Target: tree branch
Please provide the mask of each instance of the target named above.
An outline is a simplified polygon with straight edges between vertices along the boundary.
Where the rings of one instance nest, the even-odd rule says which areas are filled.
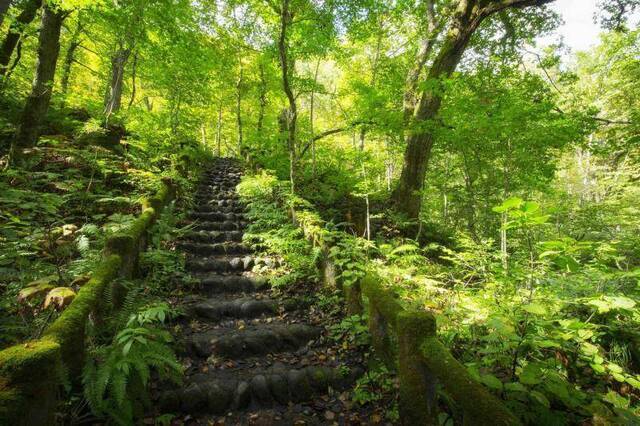
[[[356,121],[345,126],[324,131],[316,135],[306,142],[298,157],[300,159],[304,156],[313,143],[319,140],[332,135],[350,130],[357,126],[367,124],[371,125],[375,123],[372,121]]]
[[[497,0],[499,1],[491,0],[481,0],[480,4],[482,8],[479,15],[486,17],[493,14],[505,9],[512,8],[523,8],[533,6],[541,6],[552,2],[556,0]]]

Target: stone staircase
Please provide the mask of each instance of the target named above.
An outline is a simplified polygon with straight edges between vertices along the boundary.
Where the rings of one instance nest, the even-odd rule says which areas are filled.
[[[185,381],[181,388],[163,389],[158,398],[161,412],[175,414],[187,419],[189,424],[334,424],[323,416],[335,401],[338,393],[351,386],[363,369],[356,367],[346,368],[334,357],[327,356],[331,343],[323,326],[308,317],[309,302],[303,297],[273,297],[265,280],[253,272],[257,263],[265,265],[242,241],[243,231],[248,224],[243,207],[234,190],[241,177],[241,168],[234,160],[219,158],[206,173],[196,195],[196,205],[188,218],[195,226],[176,246],[187,254],[187,268],[197,279],[197,286],[180,302],[187,313],[174,334],[182,349],[181,358],[187,368]]]

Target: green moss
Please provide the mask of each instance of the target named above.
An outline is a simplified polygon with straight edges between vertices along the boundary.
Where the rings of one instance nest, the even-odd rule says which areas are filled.
[[[57,391],[57,385],[61,382],[62,372],[60,357],[60,344],[50,339],[45,338],[40,340],[14,346],[0,352],[0,424],[15,425],[51,424]]]
[[[345,297],[347,311],[349,315],[360,315],[363,313],[364,309],[362,302],[362,292],[360,282],[354,282],[352,283],[345,283],[343,286],[343,290]]]
[[[380,284],[381,280],[377,275],[370,273],[365,276],[361,283],[362,293],[369,299],[370,303],[375,303],[376,307],[389,323],[395,325],[395,320],[397,316],[403,309],[398,301],[394,292],[381,286]]]
[[[147,209],[151,208],[158,212],[160,212],[164,206],[174,198],[175,198],[176,190],[174,182],[170,179],[164,178],[160,188],[156,194],[153,197],[143,200],[142,205],[143,211]]]
[[[520,425],[519,421],[505,406],[498,398],[493,395],[481,384],[475,381],[468,373],[465,367],[456,360],[442,343],[435,337],[426,337],[419,346],[419,352],[422,356],[424,361],[445,391],[463,410],[466,424],[499,426],[506,425]]]
[[[375,274],[368,274],[361,282],[362,292],[368,300],[369,312],[369,329],[371,336],[372,345],[376,353],[389,369],[395,370],[397,365],[397,350],[393,336],[393,329],[395,328],[397,315],[402,311],[402,308],[396,299],[393,292],[384,288],[379,284],[380,280]]]
[[[119,256],[113,255],[104,259],[94,273],[88,283],[84,285],[72,303],[53,324],[49,326],[43,335],[52,339],[61,345],[62,353],[62,359],[73,377],[83,365],[85,328],[87,319],[90,313],[97,309],[103,298],[105,288],[113,279],[117,277],[122,260]]]
[[[399,408],[401,417],[406,424],[424,424],[428,422],[437,425],[436,380],[429,368],[425,366],[419,350],[419,344],[424,338],[435,335],[436,330],[435,319],[431,313],[424,311],[403,311],[398,314],[396,324],[398,336],[398,369],[400,386],[399,391]]]
[[[52,339],[45,338],[40,340],[12,346],[0,352],[0,381],[4,382],[4,386],[0,386],[3,391],[9,388],[11,384],[18,382],[24,383],[32,381],[38,381],[42,377],[48,375],[49,371],[55,369],[57,361],[60,355],[60,344]]]

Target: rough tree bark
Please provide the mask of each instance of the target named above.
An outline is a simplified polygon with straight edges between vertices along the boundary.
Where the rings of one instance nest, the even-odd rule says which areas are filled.
[[[4,18],[5,15],[12,3],[12,0],[0,0],[0,25],[2,25]]]
[[[76,51],[80,47],[81,43],[80,37],[84,30],[84,25],[82,20],[82,16],[78,16],[76,27],[73,32],[71,38],[69,45],[66,51],[61,82],[61,91],[62,95],[66,95],[68,88],[73,64],[75,60]]]
[[[122,105],[122,97],[124,85],[124,79],[125,69],[128,63],[130,57],[136,46],[136,42],[143,28],[143,23],[144,3],[140,2],[133,12],[127,28],[123,30],[122,36],[118,42],[116,48],[111,57],[111,79],[106,93],[104,105],[104,114],[107,121],[111,115],[117,113],[120,109]]]
[[[121,106],[125,68],[133,49],[123,46],[125,45],[121,43],[119,47],[113,55],[111,59],[111,77],[105,100],[104,114],[107,118],[120,110]]]
[[[260,82],[259,101],[259,110],[257,122],[256,127],[256,134],[259,142],[261,141],[262,137],[264,119],[267,102],[267,83],[265,78],[264,69],[264,65],[260,62],[259,69]]]
[[[317,84],[320,62],[320,58],[318,58],[316,63],[314,75],[314,84],[311,91],[310,98],[310,127],[311,141],[312,161],[312,171],[314,179],[315,179],[317,171],[316,158],[316,147],[314,122],[315,114],[315,89]]]
[[[404,118],[405,123],[408,123],[414,111],[417,104],[417,88],[419,79],[427,60],[431,53],[439,31],[440,26],[436,17],[433,0],[425,0],[424,4],[426,11],[426,29],[424,38],[420,41],[415,60],[408,72],[405,84],[405,91],[403,100]]]
[[[135,101],[137,92],[137,72],[139,57],[138,51],[134,52],[134,57],[132,67],[131,93],[130,99],[127,108],[130,109]]]
[[[282,113],[281,120],[281,126],[286,133],[286,139],[289,152],[290,162],[290,179],[292,192],[295,192],[295,186],[297,163],[296,134],[297,118],[297,107],[290,80],[294,65],[293,61],[288,56],[287,31],[293,20],[293,15],[289,8],[290,4],[290,0],[283,0],[280,9],[280,33],[278,41],[278,46],[282,77],[283,88],[289,103],[289,108]]]
[[[417,219],[420,212],[422,197],[422,190],[427,167],[434,141],[434,134],[430,124],[439,112],[443,97],[443,86],[420,93],[420,99],[411,118],[413,124],[407,133],[403,167],[399,181],[392,195],[393,200],[397,210],[412,219]],[[449,26],[448,32],[427,74],[428,81],[440,83],[454,72],[473,34],[484,19],[500,11],[514,7],[541,6],[554,0],[459,0]]]
[[[259,109],[258,118],[256,126],[256,133],[260,139],[261,138],[263,127],[264,118],[267,101],[266,94],[267,96],[267,84],[265,78],[263,65],[261,64],[259,68],[260,81],[259,104]]]
[[[218,114],[216,126],[216,135],[215,139],[216,145],[216,153],[217,157],[221,157],[221,143],[222,121],[222,103],[220,103],[218,109]]]
[[[11,23],[5,38],[0,46],[0,78],[4,77],[6,73],[12,56],[22,36],[25,27],[33,21],[38,11],[42,5],[42,0],[26,0],[22,10],[13,23]]]
[[[243,77],[243,66],[240,60],[240,65],[238,78],[236,86],[236,108],[237,130],[237,141],[238,155],[242,158],[243,144],[243,126],[241,106],[242,104]]]
[[[36,144],[39,134],[40,123],[47,113],[49,106],[53,87],[55,71],[60,49],[60,33],[65,14],[61,10],[45,4],[42,17],[39,38],[36,73],[30,94],[26,101],[16,133],[12,143],[10,157],[13,161],[21,157],[23,149],[32,147]]]

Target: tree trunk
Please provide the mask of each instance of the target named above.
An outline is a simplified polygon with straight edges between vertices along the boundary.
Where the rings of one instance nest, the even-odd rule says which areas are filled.
[[[425,4],[427,15],[426,32],[419,45],[415,60],[406,77],[404,98],[403,100],[404,118],[405,124],[408,123],[415,109],[417,102],[417,89],[420,77],[425,64],[432,51],[435,40],[437,36],[438,28],[438,24],[436,19],[433,0],[426,0]]]
[[[39,134],[39,127],[42,120],[46,115],[48,110],[52,93],[54,78],[60,47],[60,34],[64,15],[63,11],[45,5],[42,17],[38,48],[36,73],[31,93],[27,99],[11,148],[11,158],[20,158],[23,149],[32,147],[36,144]]]
[[[12,0],[0,0],[0,25],[2,25],[3,21],[5,15],[12,3]]]
[[[130,109],[135,101],[137,90],[137,72],[139,56],[138,51],[134,52],[134,57],[132,67],[132,79],[131,86],[132,84],[131,92],[131,96],[127,108]]]
[[[320,63],[320,59],[318,58],[315,69],[314,76],[314,84],[311,91],[310,98],[310,131],[311,135],[312,165],[312,171],[314,179],[315,179],[317,171],[316,156],[316,150],[315,131],[314,127],[315,109],[315,87],[317,83],[319,69]]]
[[[81,45],[80,36],[84,30],[84,28],[81,15],[78,17],[77,25],[71,37],[70,43],[66,51],[62,76],[61,81],[61,91],[62,95],[66,95],[68,88],[73,62],[75,61],[75,54],[78,48]]]
[[[4,77],[6,73],[13,53],[21,37],[25,27],[33,21],[38,11],[42,5],[42,0],[26,0],[23,9],[16,19],[11,25],[5,38],[0,46],[0,77]]]
[[[238,152],[239,158],[242,158],[243,146],[243,127],[241,105],[242,100],[243,80],[243,66],[241,61],[240,63],[239,75],[236,86],[236,107],[237,129],[237,142]]]
[[[0,86],[0,93],[3,91],[7,83],[15,69],[19,63],[21,59],[22,55],[22,48],[27,37],[24,33],[23,35],[19,40],[17,45],[15,49],[15,55],[13,61],[6,71],[4,76],[1,81]]]
[[[111,62],[111,78],[105,101],[104,115],[105,115],[107,119],[113,114],[118,112],[121,107],[124,77],[125,68],[131,53],[131,48],[124,48],[122,44],[112,57]]]
[[[281,119],[286,135],[290,161],[290,169],[291,191],[295,193],[295,183],[297,163],[296,134],[297,118],[297,109],[296,100],[291,87],[290,80],[294,65],[288,56],[287,33],[288,27],[294,19],[289,9],[289,4],[290,0],[282,0],[282,4],[280,12],[281,24],[278,46],[282,75],[283,88],[289,103],[289,108],[282,114]]]
[[[222,103],[219,104],[217,123],[216,128],[216,144],[217,148],[216,152],[218,157],[222,156],[221,155],[221,142],[222,120]]]
[[[265,111],[267,103],[267,85],[264,73],[264,65],[261,63],[259,67],[260,82],[259,105],[259,111],[256,128],[256,134],[258,138],[258,142],[261,142],[262,136]]]
[[[207,137],[206,124],[204,121],[201,125],[201,143],[205,148],[207,145]]]
[[[379,24],[377,40],[376,49],[372,63],[372,74],[370,82],[371,87],[374,88],[376,87],[378,71],[378,66],[380,59],[382,40],[384,33],[383,22],[384,21],[380,20]],[[362,126],[360,130],[359,137],[359,150],[364,152],[366,138],[367,128],[366,126]]]

